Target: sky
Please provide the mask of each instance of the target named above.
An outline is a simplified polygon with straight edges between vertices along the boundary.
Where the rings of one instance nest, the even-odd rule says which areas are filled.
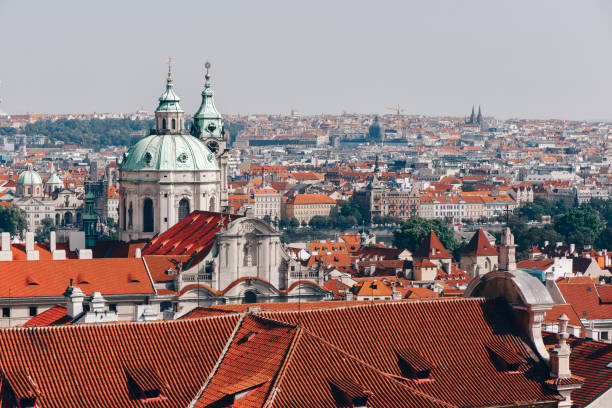
[[[355,112],[360,113],[391,113],[385,108],[399,105],[405,114],[466,116],[473,105],[481,105],[484,114],[502,118],[553,118],[583,120],[612,120],[612,3],[608,0],[461,0],[393,1],[329,0],[287,1],[245,0],[159,1],[155,0],[51,1],[0,0],[0,109],[10,113],[72,113],[153,111],[164,88],[168,57],[172,55],[175,88],[187,113],[193,113],[199,105],[205,61],[210,61],[213,86],[218,109],[225,114],[275,113],[288,114],[292,108],[304,114]]]

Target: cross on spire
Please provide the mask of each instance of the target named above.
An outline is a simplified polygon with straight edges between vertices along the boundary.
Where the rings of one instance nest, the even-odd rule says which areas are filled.
[[[206,87],[209,87],[210,85],[210,79],[211,77],[209,71],[211,67],[211,63],[207,61],[204,66],[206,70],[205,77],[206,83]]]
[[[168,80],[171,81],[172,79],[171,72],[171,68],[174,61],[173,61],[172,57],[168,57],[167,63],[168,65]]]

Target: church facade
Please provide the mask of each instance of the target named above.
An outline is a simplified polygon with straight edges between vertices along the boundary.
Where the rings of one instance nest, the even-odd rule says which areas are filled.
[[[149,239],[157,234],[165,231],[195,210],[221,211],[227,203],[225,144],[225,133],[221,116],[216,109],[210,84],[210,76],[207,71],[205,88],[202,94],[202,104],[195,116],[191,132],[185,128],[185,115],[174,87],[172,75],[169,69],[165,90],[159,99],[159,104],[155,112],[155,126],[147,137],[142,138],[125,153],[119,169],[119,238],[123,241]]]

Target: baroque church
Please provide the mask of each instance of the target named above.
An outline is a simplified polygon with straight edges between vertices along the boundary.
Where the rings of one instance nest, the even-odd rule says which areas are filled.
[[[123,241],[149,239],[173,226],[195,210],[223,211],[227,205],[227,160],[226,137],[221,116],[215,107],[208,69],[211,65],[207,63],[206,79],[201,105],[194,117],[190,132],[185,127],[185,114],[180,104],[180,99],[174,89],[172,74],[169,68],[165,90],[159,99],[159,104],[155,112],[155,127],[150,131],[150,135],[141,139],[125,153],[119,169],[120,198],[119,209],[119,238]]]
[[[119,168],[119,236],[121,241],[147,240],[141,254],[146,258],[162,256],[181,263],[163,276],[154,278],[157,289],[169,290],[177,295],[166,298],[177,306],[175,312],[184,313],[197,306],[230,303],[272,302],[298,300],[323,300],[331,295],[323,286],[323,272],[310,270],[289,257],[282,247],[279,233],[270,225],[256,218],[230,214],[227,196],[227,139],[222,118],[216,107],[207,63],[202,101],[193,118],[193,123],[187,132],[184,112],[174,88],[172,74],[169,69],[165,90],[159,99],[159,104],[155,112],[155,128],[126,152]]]

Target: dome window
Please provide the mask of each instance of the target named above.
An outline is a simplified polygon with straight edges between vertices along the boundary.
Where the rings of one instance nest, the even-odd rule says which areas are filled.
[[[188,157],[186,153],[182,153],[177,157],[178,162],[182,163],[186,163],[188,159]]]
[[[150,165],[152,160],[152,156],[150,152],[146,152],[144,156],[144,160],[147,165]]]

